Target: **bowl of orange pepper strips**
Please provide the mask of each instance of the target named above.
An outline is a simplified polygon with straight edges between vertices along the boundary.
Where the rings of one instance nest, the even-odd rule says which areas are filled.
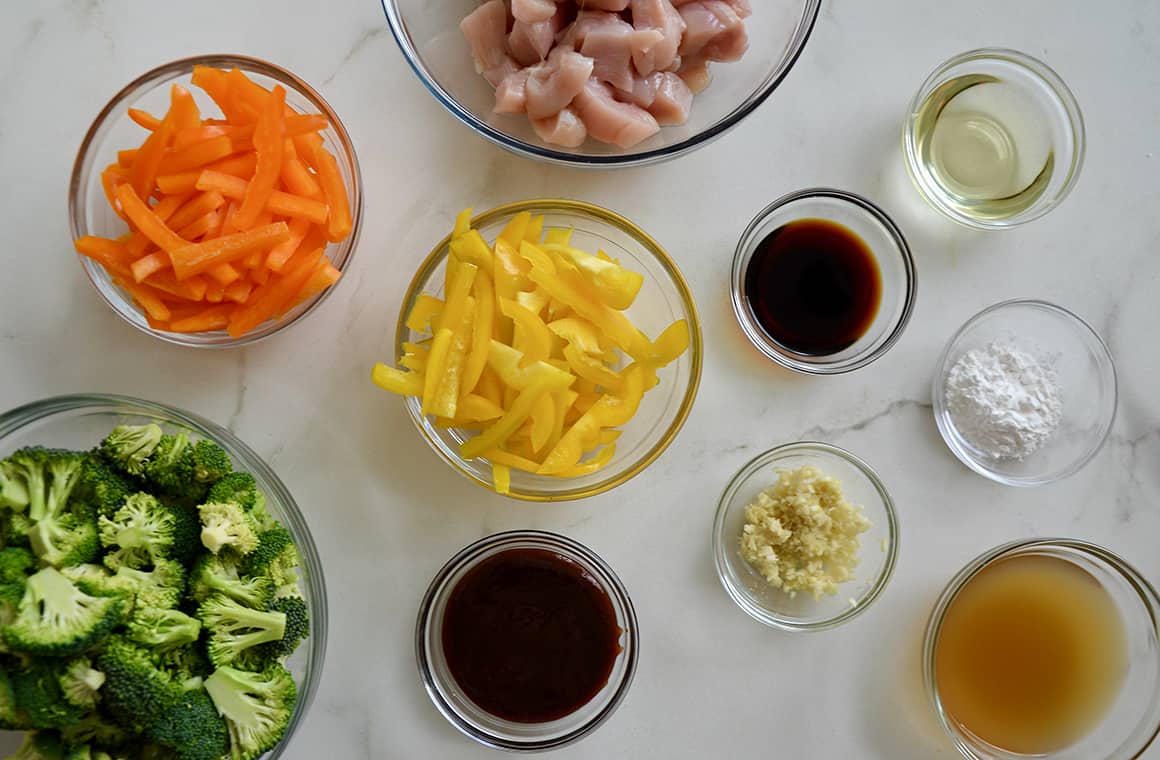
[[[343,124],[321,95],[294,74],[267,62],[242,56],[216,55],[179,60],[153,69],[126,86],[104,107],[85,136],[72,171],[69,202],[71,232],[85,272],[104,300],[131,325],[171,343],[197,347],[237,346],[263,339],[306,316],[327,296],[351,260],[358,237],[362,209],[361,182],[356,156]]]
[[[673,441],[689,415],[698,390],[702,364],[702,334],[692,293],[675,263],[658,242],[633,223],[610,210],[575,200],[541,199],[508,204],[474,217],[468,208],[421,265],[402,303],[391,365],[381,361],[372,369],[372,380],[383,389],[400,396],[422,436],[442,459],[473,482],[504,495],[528,501],[563,501],[601,494],[628,481],[651,465]]]

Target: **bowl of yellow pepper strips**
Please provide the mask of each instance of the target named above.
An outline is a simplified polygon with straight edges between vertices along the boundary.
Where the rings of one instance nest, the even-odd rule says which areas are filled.
[[[499,493],[530,501],[570,500],[600,494],[633,478],[659,457],[679,432],[690,412],[699,385],[702,362],[702,333],[691,293],[676,264],[656,241],[633,223],[608,210],[579,201],[548,199],[509,204],[472,218],[471,208],[460,214],[451,233],[436,246],[416,273],[401,308],[395,343],[395,366],[376,364],[371,377],[381,387],[402,397],[422,436],[443,459],[467,478]]]

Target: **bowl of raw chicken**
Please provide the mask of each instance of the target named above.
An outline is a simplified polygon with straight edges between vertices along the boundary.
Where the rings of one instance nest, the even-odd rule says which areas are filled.
[[[688,153],[724,134],[762,104],[786,77],[803,50],[818,15],[821,0],[609,0],[382,0],[388,23],[409,64],[429,91],[448,111],[485,138],[517,154],[558,164],[598,168],[656,163]]]

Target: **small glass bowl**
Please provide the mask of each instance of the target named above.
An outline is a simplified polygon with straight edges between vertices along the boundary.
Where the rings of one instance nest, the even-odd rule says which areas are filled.
[[[1017,51],[997,48],[985,48],[962,53],[941,64],[925,81],[911,102],[903,134],[903,153],[908,174],[922,197],[935,209],[960,224],[979,229],[1003,229],[1019,225],[1040,217],[1061,203],[1070,192],[1078,179],[1083,162],[1086,144],[1084,120],[1075,97],[1060,77],[1045,63]],[[940,182],[924,157],[922,108],[932,97],[948,100],[964,91],[959,83],[965,78],[976,83],[1000,82],[1016,89],[1034,115],[1024,119],[1042,126],[1049,132],[1054,167],[1039,197],[1029,206],[1013,213],[988,211],[986,205],[996,199],[980,201],[965,197]]]
[[[940,723],[960,753],[971,760],[1017,760],[1031,756],[1008,752],[987,743],[975,736],[945,711],[940,699],[935,659],[940,631],[947,612],[961,590],[984,569],[999,561],[1020,556],[1041,556],[1069,561],[1091,574],[1114,600],[1124,624],[1128,662],[1120,692],[1100,724],[1070,747],[1050,753],[1033,755],[1044,760],[1130,760],[1140,757],[1160,731],[1160,597],[1147,580],[1133,567],[1109,550],[1087,542],[1056,538],[1042,538],[1010,542],[988,551],[976,558],[953,578],[938,600],[926,630],[923,659],[924,682],[928,697]]]
[[[745,612],[760,623],[786,631],[820,631],[833,628],[858,616],[881,594],[892,575],[898,555],[899,527],[892,500],[880,478],[864,461],[844,449],[820,442],[797,442],[777,447],[756,457],[737,473],[726,488],[717,508],[712,537],[715,564],[719,580],[730,598]],[[841,585],[837,594],[816,600],[808,593],[789,594],[773,587],[740,555],[739,548],[746,508],[761,492],[777,483],[779,470],[791,470],[810,464],[840,481],[844,495],[850,503],[862,506],[864,515],[872,522],[871,528],[860,536],[861,550],[855,578]]]
[[[696,307],[690,290],[675,262],[653,238],[627,219],[602,208],[575,200],[543,199],[507,204],[475,217],[471,223],[490,244],[513,216],[525,211],[545,216],[545,227],[573,228],[572,245],[591,251],[599,249],[644,276],[644,283],[633,306],[623,313],[653,340],[675,320],[686,319],[690,333],[690,347],[681,357],[658,371],[659,385],[646,393],[637,413],[622,429],[614,458],[599,472],[581,477],[559,478],[512,470],[510,497],[531,501],[558,501],[584,498],[606,492],[642,472],[663,453],[681,429],[690,412],[699,387],[702,365],[702,335]],[[484,459],[464,460],[458,448],[470,435],[464,431],[439,427],[432,418],[424,416],[417,396],[404,399],[409,413],[420,433],[442,459],[473,482],[493,491],[491,465]],[[441,297],[450,235],[437,245],[419,268],[403,300],[393,349],[395,358],[404,355],[404,342],[417,342],[428,336],[408,329],[404,321],[418,297],[426,292]]]
[[[451,114],[487,140],[515,154],[550,163],[587,168],[610,168],[655,164],[681,156],[707,144],[729,131],[762,104],[785,79],[801,54],[818,17],[822,0],[765,0],[753,4],[753,14],[745,20],[751,45],[744,57],[738,62],[711,64],[712,83],[694,99],[688,121],[682,126],[663,127],[657,135],[628,150],[590,140],[574,150],[547,144],[538,138],[525,114],[494,114],[494,89],[475,68],[470,49],[459,29],[460,20],[472,10],[471,3],[434,3],[427,0],[381,0],[387,22],[407,62],[429,92]]]
[[[344,272],[352,259],[359,238],[363,206],[360,171],[353,145],[342,121],[320,94],[296,75],[272,63],[245,56],[222,54],[184,58],[152,69],[128,84],[102,109],[84,136],[73,167],[68,196],[70,231],[74,240],[85,235],[115,238],[127,231],[126,223],[111,208],[103,192],[100,175],[106,165],[117,162],[117,151],[138,147],[147,133],[128,116],[128,108],[139,108],[155,114],[164,114],[168,107],[170,85],[180,84],[190,91],[204,115],[221,113],[214,102],[199,88],[190,84],[194,66],[201,65],[226,69],[237,68],[266,88],[280,84],[286,89],[286,103],[300,113],[320,113],[328,119],[329,127],[320,133],[327,149],[335,156],[349,197],[353,227],[345,241],[328,245],[326,253],[335,268]],[[240,346],[260,341],[299,321],[321,304],[335,288],[330,287],[276,319],[263,324],[237,339],[223,330],[198,333],[173,333],[153,329],[131,297],[113,282],[105,268],[86,256],[78,256],[86,275],[106,303],[130,325],[171,344],[200,348],[218,348]]]
[[[298,700],[285,735],[281,742],[263,757],[274,760],[283,756],[296,731],[302,724],[316,694],[323,670],[328,632],[328,609],[326,587],[321,561],[304,515],[285,486],[269,466],[248,446],[226,429],[197,415],[158,403],[117,395],[92,394],[51,397],[22,406],[0,415],[0,458],[26,446],[41,446],[85,450],[92,448],[116,425],[157,423],[167,432],[184,431],[193,437],[213,440],[223,447],[232,459],[235,469],[251,473],[266,498],[269,513],[291,532],[300,555],[299,577],[310,619],[309,637],[285,664],[298,685]]]
[[[531,752],[555,749],[575,742],[588,735],[610,717],[624,699],[636,671],[639,646],[638,624],[633,606],[626,590],[612,569],[596,554],[578,542],[561,535],[540,531],[524,530],[495,534],[469,545],[449,560],[434,578],[421,603],[416,628],[416,654],[421,680],[435,707],[457,729],[477,742],[496,749]],[[568,716],[546,723],[518,723],[502,719],[485,712],[462,693],[447,665],[442,648],[442,624],[449,595],[464,575],[488,557],[513,549],[540,549],[558,554],[578,564],[594,579],[611,601],[622,636],[621,649],[607,683],[588,703]]]
[[[882,209],[867,199],[850,192],[824,188],[802,189],[781,197],[761,211],[752,221],[741,237],[734,257],[730,287],[734,314],[747,338],[763,354],[788,369],[805,374],[828,375],[849,372],[865,366],[882,356],[897,342],[908,322],[914,306],[917,284],[915,265],[908,245],[900,229]],[[835,222],[849,229],[865,242],[875,257],[881,277],[881,302],[872,324],[854,344],[834,354],[824,355],[803,354],[782,345],[765,332],[749,304],[746,291],[746,270],[759,244],[771,233],[790,222],[816,218]]]
[[[946,444],[962,463],[984,477],[1011,486],[1040,486],[1057,481],[1076,473],[1099,452],[1111,431],[1117,407],[1117,380],[1113,360],[1107,347],[1094,329],[1078,316],[1060,306],[1037,300],[1012,300],[993,305],[968,320],[950,340],[936,366],[932,383],[932,398],[935,421]],[[1062,417],[1058,431],[1037,450],[1022,460],[995,458],[974,446],[958,431],[947,406],[946,387],[949,372],[964,354],[994,342],[1010,343],[1054,368],[1061,391]]]

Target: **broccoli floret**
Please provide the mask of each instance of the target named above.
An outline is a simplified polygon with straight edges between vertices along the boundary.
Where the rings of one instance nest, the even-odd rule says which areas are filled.
[[[81,479],[77,486],[76,496],[90,503],[99,516],[105,516],[111,518],[135,489],[130,480],[108,464],[101,456],[93,453],[86,456],[82,466]]]
[[[175,609],[143,608],[139,605],[130,619],[127,628],[127,635],[129,639],[156,652],[170,650],[196,641],[201,631],[201,622]]]
[[[59,675],[59,685],[66,701],[73,705],[86,710],[93,710],[96,706],[99,699],[99,691],[105,680],[104,674],[92,667],[92,662],[86,657],[78,657],[66,663],[64,672]]]
[[[9,666],[5,664],[0,667],[0,730],[27,730],[33,727],[27,713],[19,707],[14,690],[12,679],[9,673]],[[18,669],[23,670],[22,666]]]
[[[211,662],[218,667],[234,664],[246,650],[268,642],[280,641],[285,633],[286,617],[285,613],[252,610],[221,594],[210,597],[199,607],[198,615],[209,634],[207,649]]]
[[[228,667],[219,668],[206,680],[205,687],[218,711],[227,721],[230,739],[230,756],[235,760],[252,760],[275,746],[282,738],[288,727],[296,699],[296,685],[287,669],[275,664],[262,673],[247,672]]]
[[[85,708],[76,706],[67,701],[61,687],[61,678],[66,672],[67,664],[45,658],[32,660],[29,665],[11,674],[13,691],[18,708],[27,714],[30,723],[33,727],[43,729],[62,728],[80,720],[86,712]]]
[[[13,755],[6,760],[65,760],[65,751],[58,734],[52,731],[33,731],[27,733],[22,744]]]
[[[240,506],[232,502],[218,503],[212,502],[201,505],[198,509],[202,526],[201,543],[214,554],[218,554],[227,547],[239,555],[246,555],[258,547],[258,535],[256,527],[250,515]]]
[[[120,726],[139,733],[156,724],[161,717],[177,703],[182,693],[180,686],[172,681],[170,674],[158,668],[151,659],[147,651],[120,637],[112,637],[97,660],[97,665],[107,676],[102,691],[104,705]]]
[[[232,463],[229,456],[221,446],[209,440],[201,439],[192,446],[193,474],[194,480],[203,484],[213,484],[232,471]]]
[[[34,525],[28,515],[22,512],[11,511],[0,514],[0,525],[2,525],[5,545],[12,547],[31,548],[29,534]]]
[[[32,549],[43,562],[58,567],[92,562],[100,553],[96,517],[94,512],[82,503],[74,503],[66,512],[49,515],[37,522],[28,533]]]
[[[104,747],[119,746],[123,744],[130,738],[130,734],[98,710],[85,715],[81,720],[60,729],[61,738],[68,745],[81,745],[90,744]]]
[[[176,704],[165,712],[157,723],[148,730],[147,734],[153,741],[170,749],[175,760],[219,760],[229,754],[229,734],[226,721],[220,714],[204,688],[199,686],[184,692]]]
[[[162,431],[157,424],[135,425],[121,425],[114,428],[100,444],[99,451],[107,461],[122,471],[131,475],[139,476],[143,474],[148,459],[161,441]]]
[[[165,504],[174,518],[173,543],[170,550],[170,557],[178,561],[185,567],[190,567],[204,552],[200,537],[202,528],[199,512],[194,506],[187,506],[180,504]]]
[[[178,607],[185,590],[185,571],[181,564],[173,560],[162,559],[157,561],[152,570],[147,571],[126,567],[120,568],[114,577],[133,584],[136,604],[142,607],[165,609]]]
[[[24,583],[27,576],[33,572],[37,565],[36,559],[29,550],[19,547],[10,547],[0,551],[0,584]]]
[[[63,512],[65,504],[80,478],[84,454],[79,452],[39,447],[28,447],[16,451],[5,460],[0,470],[0,476],[8,485],[4,504],[10,509],[22,512],[27,511],[29,519],[36,522],[49,515]]]
[[[0,508],[24,512],[28,508],[30,500],[29,485],[30,474],[22,463],[6,460],[0,461]],[[35,476],[40,478],[38,470]]]
[[[253,509],[260,494],[258,490],[255,478],[250,473],[237,471],[225,475],[210,488],[206,498],[207,502],[231,502],[237,504],[248,511]]]
[[[88,745],[73,746],[65,744],[64,751],[63,760],[93,760],[93,749]]]
[[[283,613],[286,617],[285,631],[281,639],[266,646],[272,647],[275,657],[288,657],[296,650],[301,641],[308,637],[310,631],[309,616],[307,604],[301,597],[291,596],[275,599],[269,610]]]
[[[194,469],[193,448],[187,434],[179,433],[172,435],[163,435],[158,444],[145,464],[144,471],[145,479],[161,492],[172,495],[180,495],[192,485]]]
[[[198,602],[203,602],[215,593],[221,593],[245,605],[255,609],[264,609],[271,600],[274,589],[272,582],[266,576],[240,577],[238,562],[235,558],[227,554],[220,555],[204,554],[195,564],[190,576],[188,593],[191,599]]]
[[[129,613],[135,600],[136,586],[133,580],[114,574],[103,565],[86,563],[59,568],[61,573],[85,593],[95,596],[118,596],[125,600],[125,613]]]
[[[297,577],[293,570],[299,565],[299,557],[290,532],[281,526],[259,534],[259,546],[244,558],[242,566],[243,574],[250,576],[268,576],[277,587],[289,585],[297,582]]]
[[[168,672],[173,680],[179,683],[187,690],[201,684],[203,679],[214,669],[205,652],[205,647],[198,643],[192,643],[165,651],[153,651],[152,656],[153,660],[157,667]]]
[[[61,657],[78,654],[94,646],[106,638],[123,619],[124,600],[118,597],[100,597],[87,594],[54,568],[49,567],[41,570],[28,579],[15,621],[0,630],[7,645],[12,651],[24,654]]]
[[[16,583],[12,584],[0,584],[0,631],[4,627],[10,625],[16,620],[25,591],[25,583]],[[0,635],[0,652],[8,652],[8,647]]]
[[[99,523],[101,544],[106,547],[118,547],[105,556],[104,563],[114,571],[121,567],[140,568],[156,563],[159,559],[168,557],[173,547],[176,521],[173,511],[167,508],[155,497],[146,493],[134,493],[112,518],[101,517]]]

